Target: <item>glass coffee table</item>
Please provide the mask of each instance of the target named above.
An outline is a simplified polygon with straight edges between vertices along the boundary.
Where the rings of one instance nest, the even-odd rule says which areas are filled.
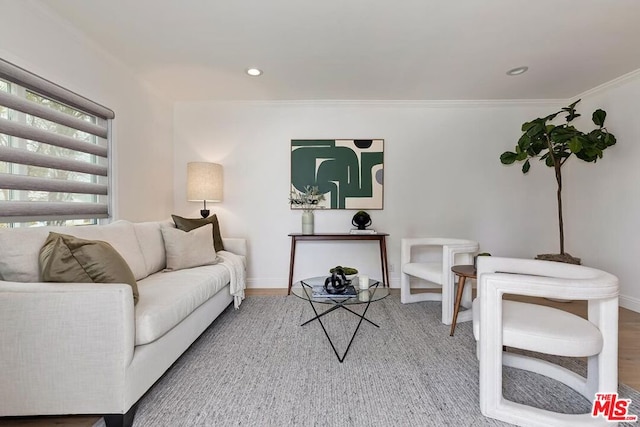
[[[302,280],[293,284],[291,290],[294,295],[309,302],[316,316],[299,325],[304,326],[315,320],[319,322],[334,352],[340,363],[343,362],[358,331],[363,321],[367,321],[374,326],[379,328],[379,325],[365,317],[371,303],[382,300],[389,295],[389,287],[383,287],[380,281],[369,279],[369,289],[360,289],[357,277],[352,281],[355,291],[355,296],[347,296],[339,294],[328,295],[324,295],[318,292],[323,286],[327,276],[321,276]],[[343,355],[340,356],[322,321],[322,317],[331,312],[340,308],[346,310],[360,318],[347,347]],[[319,314],[313,303],[330,305],[330,307]],[[364,312],[360,314],[352,310],[349,306],[361,305],[365,304]]]

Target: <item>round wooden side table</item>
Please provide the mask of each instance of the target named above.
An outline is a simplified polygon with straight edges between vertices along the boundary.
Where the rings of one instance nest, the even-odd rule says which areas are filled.
[[[453,336],[456,327],[456,323],[466,280],[467,278],[472,279],[476,279],[477,275],[475,265],[456,265],[451,267],[452,272],[457,275],[459,279],[454,308],[454,312],[453,319],[450,332],[450,336]]]

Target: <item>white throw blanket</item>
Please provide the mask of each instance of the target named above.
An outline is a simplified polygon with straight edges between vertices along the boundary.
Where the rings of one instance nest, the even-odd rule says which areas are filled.
[[[234,299],[234,306],[237,310],[245,297],[246,277],[245,258],[227,251],[220,251],[216,254],[223,260],[220,264],[226,267],[230,273],[230,292]]]

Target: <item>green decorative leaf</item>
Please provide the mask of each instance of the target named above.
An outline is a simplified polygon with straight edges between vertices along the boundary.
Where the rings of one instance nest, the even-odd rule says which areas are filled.
[[[582,100],[580,99],[578,99],[578,100],[569,105],[567,108],[572,109],[574,109],[577,104]]]
[[[593,123],[600,127],[603,127],[606,117],[606,113],[605,111],[601,109],[597,109],[592,116]]]
[[[606,133],[604,140],[605,143],[607,147],[611,146],[616,144],[616,139],[614,135],[609,133]]]
[[[520,161],[524,160],[528,158],[528,155],[526,151],[521,152],[517,153],[516,161]]]
[[[555,164],[554,157],[552,156],[548,156],[545,160],[545,164],[550,167],[553,167]]]
[[[527,122],[523,123],[522,127],[521,128],[522,132],[526,132],[534,126],[535,126],[535,121],[531,121],[533,122]]]
[[[515,152],[506,151],[500,156],[500,160],[502,164],[507,164],[505,165],[513,164],[516,160],[517,156]]]
[[[583,151],[576,153],[576,156],[580,159],[586,162],[595,162],[596,159],[597,161],[597,156],[588,155],[585,150],[581,150]]]
[[[580,133],[572,126],[558,126],[550,133],[550,137],[555,145],[560,143],[560,145],[565,144]]]
[[[540,134],[544,132],[545,127],[546,123],[546,120],[542,119],[537,119],[527,124],[529,125],[525,131],[527,135],[528,135],[533,139],[540,136]]]
[[[575,106],[581,101],[579,100],[576,101],[565,108],[562,108],[562,111],[564,111],[568,113],[565,117],[566,122],[568,123],[572,121],[578,117],[580,117],[580,114],[576,113]]]
[[[581,151],[581,152],[576,154],[579,159],[589,162],[596,162],[598,158],[602,158],[603,153],[602,150],[598,149],[598,148],[594,146],[592,147],[586,148]]]
[[[533,153],[532,157],[538,155],[543,151],[548,148],[545,141],[543,140],[537,140],[533,143],[532,143],[529,151],[531,154],[531,150]]]
[[[607,149],[606,136],[606,132],[601,129],[595,129],[583,138],[583,147],[595,147],[601,150]]]
[[[575,119],[581,116],[581,114],[575,112],[575,110],[572,110],[565,118],[566,121],[569,122],[573,121]]]
[[[518,148],[523,151],[526,151],[529,147],[531,143],[531,139],[529,135],[526,133],[522,135],[518,141],[517,148]]]
[[[582,150],[582,144],[578,137],[573,137],[569,142],[569,148],[572,153],[576,153]]]
[[[522,172],[526,174],[529,171],[530,167],[530,161],[527,159],[523,165],[522,168]]]

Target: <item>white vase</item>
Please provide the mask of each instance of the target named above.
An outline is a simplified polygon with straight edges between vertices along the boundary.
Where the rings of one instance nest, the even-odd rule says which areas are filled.
[[[302,234],[305,235],[309,235],[314,234],[314,215],[313,211],[304,211],[302,214]]]

